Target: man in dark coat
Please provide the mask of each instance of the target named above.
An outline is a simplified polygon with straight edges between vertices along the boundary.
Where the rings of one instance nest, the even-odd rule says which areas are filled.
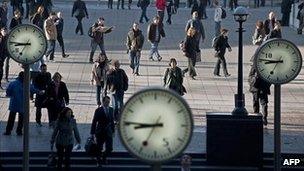
[[[3,77],[3,69],[5,60],[8,56],[7,48],[6,44],[7,40],[7,32],[4,26],[2,29],[1,27],[0,36],[0,89],[4,90],[3,89],[3,87],[1,85],[1,81]]]
[[[138,3],[138,5],[137,6],[141,8],[142,12],[141,11],[141,16],[139,22],[142,23],[143,23],[143,19],[144,17],[147,23],[149,21],[149,17],[148,19],[146,12],[147,12],[147,7],[149,6],[150,2],[150,0],[139,0]]]
[[[165,37],[165,32],[163,27],[163,23],[160,21],[160,17],[158,16],[157,16],[153,18],[153,22],[150,24],[149,25],[147,30],[148,40],[151,44],[150,54],[149,55],[149,59],[154,61],[153,55],[155,54],[159,62],[162,58],[160,55],[158,51],[158,45],[160,41],[161,37]]]
[[[40,67],[41,72],[39,72],[33,81],[33,85],[36,86],[34,87],[41,91],[46,91],[48,86],[51,82],[51,75],[48,71],[47,73],[47,66],[44,64],[43,63]],[[37,94],[36,97],[35,101],[36,111],[36,122],[39,126],[43,126],[41,124],[41,117],[42,115],[41,110],[46,107],[46,102],[47,96],[44,94],[41,95]]]
[[[185,30],[186,34],[188,30],[191,26],[195,28],[196,32],[195,37],[197,41],[198,47],[200,43],[201,38],[202,39],[202,43],[203,42],[205,38],[205,34],[204,27],[198,16],[199,15],[197,11],[194,11],[192,14],[192,19],[188,20],[188,21],[185,28]]]
[[[252,66],[250,71],[248,80],[250,87],[249,91],[253,94],[253,107],[254,113],[259,113],[260,111],[260,102],[262,107],[263,120],[263,124],[266,125],[267,125],[268,105],[268,95],[270,95],[270,86],[272,85],[262,79],[258,76],[256,70],[254,66]]]
[[[97,163],[99,167],[102,164],[106,164],[106,158],[113,150],[113,143],[114,127],[115,129],[114,122],[114,116],[113,118],[114,111],[112,107],[109,107],[110,100],[110,96],[104,96],[102,102],[103,100],[103,106],[100,107],[96,109],[94,115],[91,127],[91,135],[96,138],[98,148],[99,148],[97,159]],[[103,153],[102,154],[103,146],[105,143],[105,152]],[[102,156],[102,161],[101,159]]]
[[[5,1],[3,1],[1,6],[0,9],[0,28],[5,27],[7,27],[7,23],[8,19],[7,17],[8,13],[8,9],[7,2]]]
[[[72,17],[75,16],[75,18],[76,18],[78,22],[77,26],[75,30],[75,32],[77,35],[80,30],[80,34],[83,35],[82,19],[85,17],[89,18],[88,17],[88,14],[85,2],[84,2],[80,0],[76,0],[73,5],[72,13]]]
[[[289,26],[289,21],[291,9],[291,7],[294,2],[294,0],[282,0],[281,6],[282,20],[282,26]]]
[[[62,57],[65,58],[69,56],[69,55],[66,54],[65,51],[63,37],[62,35],[64,26],[64,20],[62,16],[62,14],[63,13],[59,12],[57,13],[57,17],[55,21],[56,21],[55,23],[57,31],[57,40],[62,49]]]

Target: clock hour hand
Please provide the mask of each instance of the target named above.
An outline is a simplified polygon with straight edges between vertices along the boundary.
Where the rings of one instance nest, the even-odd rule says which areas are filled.
[[[27,46],[32,44],[27,42],[27,43],[13,42],[11,41],[8,43],[15,44],[15,46]]]
[[[264,63],[266,64],[270,64],[279,63],[283,63],[283,60],[279,60],[275,61],[268,61]]]
[[[133,122],[125,121],[124,124],[128,126],[129,125],[138,125],[134,127],[134,129],[147,128],[159,127],[163,127],[163,124],[161,123],[151,124],[143,123]]]

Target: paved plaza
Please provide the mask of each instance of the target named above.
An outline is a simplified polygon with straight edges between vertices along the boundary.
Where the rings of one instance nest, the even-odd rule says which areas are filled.
[[[71,17],[72,2],[65,3],[59,2],[54,5],[54,11],[62,11],[65,19],[64,34],[66,50],[70,57],[62,59],[60,47],[56,44],[55,62],[47,63],[49,72],[53,73],[57,71],[63,75],[63,81],[67,83],[70,95],[70,107],[74,110],[74,114],[77,120],[82,139],[82,147],[88,136],[93,115],[96,108],[95,95],[95,86],[90,85],[90,76],[92,64],[88,63],[90,50],[90,39],[87,33],[88,27],[102,15],[105,19],[106,25],[116,27],[113,32],[105,36],[105,46],[107,54],[110,59],[119,59],[129,78],[129,88],[125,96],[125,101],[133,94],[139,90],[153,86],[162,86],[162,77],[168,64],[169,59],[173,57],[177,59],[179,67],[183,68],[187,67],[187,60],[179,50],[179,42],[185,38],[184,28],[187,21],[190,17],[190,9],[180,8],[177,14],[172,16],[172,25],[165,24],[166,37],[160,41],[160,53],[163,58],[162,62],[148,61],[148,55],[150,44],[145,40],[141,61],[140,76],[133,76],[129,64],[125,43],[127,33],[133,22],[138,22],[140,11],[134,4],[131,10],[108,10],[105,5],[97,6],[95,1],[87,4],[90,19],[84,19],[84,36],[75,35],[76,19]],[[238,34],[234,31],[239,27],[232,17],[232,12],[227,9],[227,18],[222,22],[222,26],[230,30],[229,39],[232,49],[232,53],[227,53],[228,71],[233,76],[226,78],[213,76],[213,70],[216,60],[213,56],[214,51],[211,47],[211,42],[214,33],[213,8],[207,8],[208,19],[203,21],[207,38],[201,46],[202,52],[202,62],[197,64],[197,80],[192,80],[187,75],[184,79],[184,84],[188,92],[184,97],[191,107],[195,122],[195,128],[192,140],[187,152],[206,152],[206,112],[231,112],[234,108],[234,95],[237,91],[237,70]],[[282,86],[282,152],[304,153],[304,70],[298,76],[292,83]],[[270,10],[274,10],[281,19],[280,7],[263,7],[256,9],[249,9],[250,15],[244,26],[246,30],[244,34],[244,91],[246,98],[246,109],[252,113],[252,98],[247,81],[248,74],[250,67],[250,59],[257,47],[251,44],[251,37],[255,27],[255,23],[258,19],[265,20]],[[43,109],[43,127],[36,127],[34,103],[31,103],[30,125],[30,150],[35,151],[45,151],[50,149],[49,141],[52,130],[48,128],[47,110]],[[9,99],[5,97],[5,91],[0,90],[0,151],[22,151],[22,137],[16,136],[15,131],[9,136],[3,136],[9,112],[8,107]],[[273,94],[269,97],[269,125],[264,130],[264,152],[273,152]],[[296,44],[304,55],[304,36],[299,36],[293,28],[283,27],[282,36]],[[9,79],[12,80],[21,70],[20,66],[11,60],[11,67]],[[114,151],[121,151],[125,150],[119,142],[118,136],[115,136]],[[148,16],[151,20],[155,13],[155,7],[148,7]],[[140,25],[145,37],[148,24],[144,23]],[[3,82],[2,86],[6,87],[7,83]]]

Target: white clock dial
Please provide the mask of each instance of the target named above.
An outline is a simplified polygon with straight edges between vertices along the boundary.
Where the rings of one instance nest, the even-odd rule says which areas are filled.
[[[7,48],[10,55],[15,61],[21,63],[26,64],[30,64],[35,62],[41,59],[41,57],[45,54],[47,47],[47,43],[46,38],[43,31],[39,28],[36,26],[28,24],[21,24],[23,25],[19,25],[12,30],[11,31],[8,36],[7,43]]]
[[[170,91],[160,88],[154,88],[141,91],[132,96],[126,104],[123,110],[119,123],[119,133],[123,143],[130,153],[134,155],[140,159],[150,163],[159,163],[173,158],[180,154],[187,146],[192,136],[193,124],[192,116],[190,108],[182,97]]]
[[[302,57],[300,52],[298,48],[292,42],[282,39],[271,39],[260,46],[257,50],[255,54],[255,58],[254,62],[257,72],[261,78],[270,83],[275,84],[282,84],[287,83],[294,79],[299,73],[301,69],[302,65]]]

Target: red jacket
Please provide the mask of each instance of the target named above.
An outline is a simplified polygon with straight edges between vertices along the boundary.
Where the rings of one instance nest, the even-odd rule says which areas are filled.
[[[156,6],[157,10],[159,10],[164,11],[166,7],[166,0],[156,0]]]

